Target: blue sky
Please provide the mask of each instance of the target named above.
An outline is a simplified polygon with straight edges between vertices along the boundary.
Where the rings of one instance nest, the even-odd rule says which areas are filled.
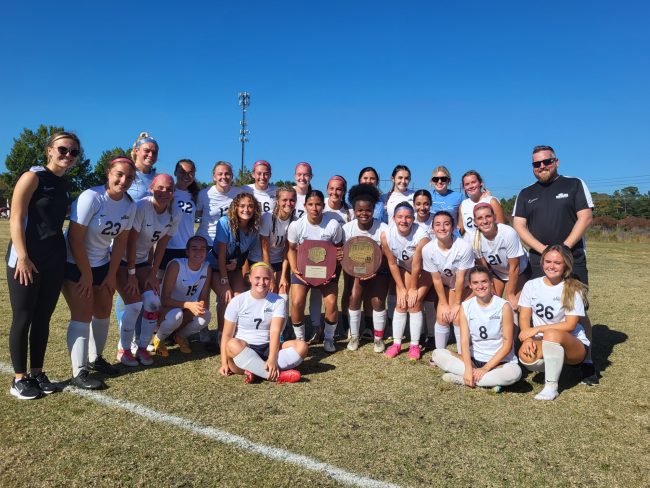
[[[3,164],[15,136],[42,123],[60,125],[79,134],[88,157],[94,162],[104,149],[130,145],[143,129],[160,141],[159,171],[171,171],[176,160],[186,156],[198,163],[198,178],[207,182],[213,162],[222,159],[240,165],[238,91],[251,92],[246,166],[261,158],[273,164],[273,179],[291,179],[297,161],[311,161],[315,171],[314,186],[322,188],[330,175],[340,173],[354,183],[361,166],[374,165],[386,180],[395,164],[406,164],[412,169],[414,187],[426,187],[433,167],[443,163],[451,169],[454,189],[467,169],[479,170],[494,195],[509,197],[533,181],[529,153],[535,144],[551,144],[561,159],[560,173],[583,177],[592,191],[609,192],[631,184],[646,192],[650,187],[650,170],[644,146],[650,132],[650,32],[647,26],[650,8],[646,2],[416,2],[284,1],[214,2],[12,2],[3,6],[0,22],[0,160]]]

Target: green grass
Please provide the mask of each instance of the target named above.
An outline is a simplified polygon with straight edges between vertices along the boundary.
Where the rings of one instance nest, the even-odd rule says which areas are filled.
[[[543,387],[530,376],[501,395],[441,383],[440,371],[429,368],[424,361],[411,365],[403,355],[392,361],[373,353],[371,344],[364,344],[357,353],[348,352],[340,341],[338,353],[326,355],[316,346],[302,368],[305,380],[295,385],[256,384],[244,385],[241,377],[220,378],[218,374],[219,357],[206,354],[196,345],[196,353],[188,358],[172,349],[169,362],[156,359],[155,367],[125,370],[123,375],[106,380],[110,388],[103,393],[243,436],[257,442],[303,454],[354,473],[407,486],[648,486],[650,422],[649,378],[646,356],[650,335],[642,294],[650,288],[650,280],[645,271],[650,255],[648,244],[589,243],[591,317],[595,327],[595,360],[603,375],[599,388],[579,386],[576,371],[566,370],[561,381],[562,393],[556,402],[536,403],[532,396]],[[10,375],[2,375],[4,391],[0,392],[0,486],[339,486],[326,476],[249,453],[65,393],[30,402],[18,402],[8,394]],[[69,312],[62,298],[52,321],[46,368],[51,377],[66,378],[71,374],[65,339]],[[0,313],[6,317],[0,335],[0,361],[10,365],[7,338],[11,311],[5,285],[1,287]],[[118,334],[113,325],[106,356],[112,357]],[[7,223],[0,223],[0,235],[8,235]]]

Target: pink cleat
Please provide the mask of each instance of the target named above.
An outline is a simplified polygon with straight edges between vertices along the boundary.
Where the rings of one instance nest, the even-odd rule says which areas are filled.
[[[419,360],[421,356],[421,352],[418,344],[412,344],[409,346],[408,355],[408,359],[414,361],[415,361]]]
[[[401,353],[401,344],[399,344],[393,343],[384,353],[385,356],[390,358],[394,358]]]
[[[244,373],[245,376],[244,381],[245,384],[250,384],[254,382],[255,380],[255,375],[251,372],[247,370],[245,370]]]
[[[294,383],[300,381],[301,377],[301,373],[297,370],[293,369],[285,370],[280,372],[277,378],[276,383],[280,384],[283,383]]]

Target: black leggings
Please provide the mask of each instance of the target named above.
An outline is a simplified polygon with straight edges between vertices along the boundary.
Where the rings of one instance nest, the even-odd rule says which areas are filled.
[[[55,309],[61,290],[64,274],[63,261],[60,265],[47,269],[41,269],[39,273],[33,273],[33,283],[27,286],[22,285],[14,278],[15,268],[7,267],[7,280],[13,316],[9,337],[9,344],[11,359],[15,373],[27,373],[27,362],[28,340],[30,351],[30,365],[32,369],[42,369],[48,340],[50,319]]]

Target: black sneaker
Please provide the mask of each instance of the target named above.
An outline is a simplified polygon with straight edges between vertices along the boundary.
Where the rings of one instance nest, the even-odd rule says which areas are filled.
[[[78,375],[70,380],[70,385],[83,389],[90,390],[95,390],[103,388],[105,386],[103,382],[99,380],[89,377],[89,371],[83,368],[78,374]]]
[[[435,350],[435,339],[436,338],[427,336],[423,342],[423,346],[424,350],[431,351]]]
[[[582,373],[582,377],[581,384],[589,386],[595,386],[599,385],[599,377],[597,371],[596,371],[593,363],[582,363],[581,368]]]
[[[17,398],[21,400],[29,400],[36,399],[42,396],[43,392],[27,377],[25,377],[17,381],[14,377],[11,384],[10,393]]]
[[[103,356],[99,355],[94,362],[89,362],[88,365],[89,369],[108,375],[114,375],[118,374],[118,370],[104,359]]]
[[[35,375],[30,373],[30,380],[36,384],[45,395],[60,391],[60,388],[55,384],[51,382],[45,373],[42,371]]]

